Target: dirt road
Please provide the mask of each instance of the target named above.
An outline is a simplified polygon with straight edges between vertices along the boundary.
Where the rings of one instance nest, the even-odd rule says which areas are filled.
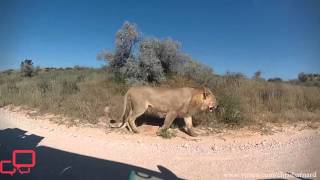
[[[1,175],[4,177],[16,179],[104,179],[115,177],[112,179],[145,179],[150,177],[164,179],[251,179],[272,178],[295,179],[299,177],[315,179],[320,176],[320,131],[311,129],[287,128],[283,131],[272,135],[262,135],[244,130],[223,133],[195,138],[190,137],[180,132],[177,137],[168,140],[154,135],[157,127],[151,126],[140,126],[139,128],[145,129],[142,134],[135,134],[107,133],[104,129],[85,126],[81,127],[68,127],[51,122],[45,119],[27,117],[24,113],[10,111],[6,108],[0,108],[0,148],[1,158],[8,156],[13,149],[34,149],[37,154],[37,162],[36,167],[32,168],[30,174]]]

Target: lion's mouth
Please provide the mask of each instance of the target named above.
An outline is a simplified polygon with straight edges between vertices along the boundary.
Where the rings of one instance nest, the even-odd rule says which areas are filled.
[[[209,107],[209,111],[212,112],[213,112],[214,108],[215,107]]]

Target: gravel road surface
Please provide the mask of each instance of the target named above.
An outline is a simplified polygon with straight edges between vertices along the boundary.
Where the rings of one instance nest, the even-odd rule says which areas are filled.
[[[36,151],[36,166],[32,168],[30,174],[21,174],[5,175],[0,173],[0,179],[6,178],[11,179],[91,179],[145,179],[149,178],[158,179],[273,179],[277,178],[288,179],[319,179],[320,173],[320,133],[319,129],[288,127],[284,130],[270,135],[264,135],[244,130],[240,130],[193,138],[179,132],[177,137],[170,139],[164,139],[154,135],[158,127],[144,125],[140,127],[142,134],[123,134],[119,132],[108,133],[104,128],[86,126],[70,127],[54,123],[46,118],[30,117],[18,111],[15,112],[6,108],[0,108],[0,160],[10,159],[12,150],[17,149],[32,149]]]

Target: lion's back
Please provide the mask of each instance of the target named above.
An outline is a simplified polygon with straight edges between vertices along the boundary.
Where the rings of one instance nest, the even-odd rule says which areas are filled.
[[[133,105],[134,106],[148,106],[160,112],[166,112],[174,110],[177,111],[187,111],[187,109],[192,98],[192,88],[175,88],[159,87],[139,86],[135,86],[137,87],[133,87],[128,90],[128,96],[129,94]]]
[[[179,98],[188,98],[192,96],[192,92],[193,88],[183,87],[185,88],[176,88],[160,87],[140,86],[134,86],[129,89],[128,92],[131,96],[136,96],[143,97],[143,99],[158,98],[178,98],[175,100],[179,100]]]

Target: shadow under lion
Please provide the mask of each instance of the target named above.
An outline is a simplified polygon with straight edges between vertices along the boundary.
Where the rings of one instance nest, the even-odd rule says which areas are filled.
[[[147,129],[147,131],[153,131],[149,133],[155,136],[157,135],[157,130],[161,127],[162,127],[164,123],[165,117],[156,113],[151,110],[148,110],[147,112],[140,116],[135,120],[135,124],[138,128],[139,129],[141,134],[148,134],[144,131]],[[172,123],[170,127],[170,129],[175,129],[179,130],[175,132],[180,132],[188,137],[189,135],[186,129],[186,125],[184,120],[185,119],[177,117]],[[117,126],[123,122],[112,119],[108,122],[111,126],[117,127]],[[193,123],[195,129],[199,136],[204,135],[207,133],[203,132],[197,128],[199,124],[196,122]],[[123,131],[127,131],[125,132],[134,134],[127,127],[123,129]],[[110,130],[114,129],[115,130],[118,128],[111,128]]]
[[[31,168],[29,174],[21,174],[17,172],[12,175],[0,173],[0,179],[21,179],[44,180],[42,179],[51,180],[69,180],[74,179],[81,180],[120,179],[181,179],[168,169],[160,165],[158,165],[159,172],[144,168],[128,164],[82,155],[45,146],[38,146],[39,142],[45,138],[34,134],[28,135],[26,131],[16,128],[8,128],[0,131],[0,160],[12,160],[12,151],[19,149],[30,149],[36,151],[36,163],[35,167]],[[7,172],[15,168],[9,164],[1,168]],[[26,161],[23,163],[30,163],[30,159],[26,158],[19,161]]]

